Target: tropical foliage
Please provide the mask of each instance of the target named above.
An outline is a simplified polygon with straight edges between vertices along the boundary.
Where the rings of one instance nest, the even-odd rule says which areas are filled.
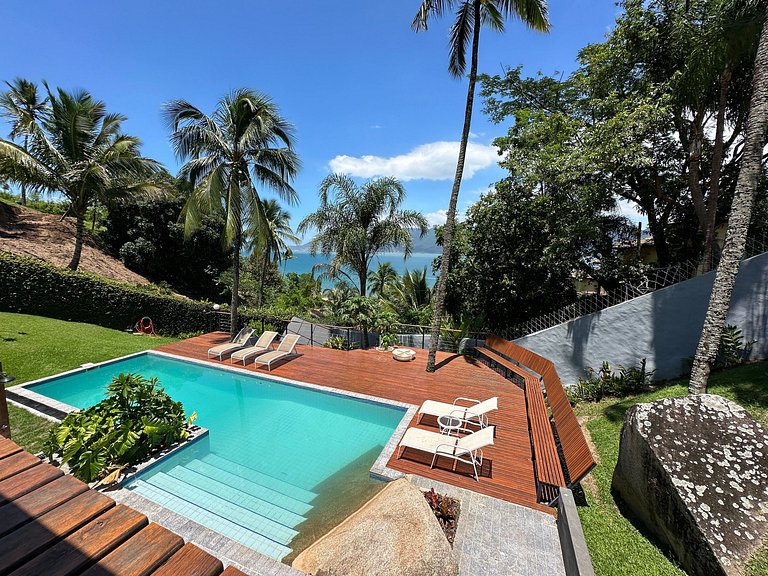
[[[361,297],[367,295],[367,285],[370,264],[375,255],[386,250],[402,249],[406,256],[410,255],[413,243],[409,229],[419,229],[422,235],[426,233],[428,223],[419,212],[400,209],[405,197],[405,189],[396,178],[377,178],[358,186],[351,177],[343,174],[331,174],[324,179],[320,187],[320,207],[303,219],[298,228],[300,235],[313,230],[318,231],[310,245],[311,253],[332,256],[331,264],[317,266],[322,278],[345,279],[352,285],[356,286]]]
[[[195,418],[195,414],[187,418],[181,403],[173,401],[158,384],[156,378],[147,379],[137,374],[124,374],[120,373],[107,387],[107,397],[96,405],[81,411],[71,413],[58,425],[52,429],[45,447],[46,455],[51,459],[58,459],[61,465],[67,465],[74,476],[86,482],[92,482],[114,471],[141,461],[154,451],[167,447],[188,437],[190,424]]]
[[[165,172],[159,162],[140,156],[140,139],[122,133],[122,123],[127,119],[122,115],[108,112],[104,103],[95,99],[86,91],[67,92],[61,89],[52,91],[46,87],[50,106],[38,110],[36,116],[25,121],[19,129],[24,136],[27,149],[11,141],[0,140],[0,174],[12,182],[37,190],[64,195],[69,203],[69,211],[76,219],[75,249],[69,267],[75,271],[78,267],[82,250],[86,210],[96,202],[108,204],[118,198],[136,195],[161,195],[165,190]]]
[[[204,217],[219,214],[225,222],[222,240],[238,256],[249,232],[268,228],[260,191],[267,189],[274,191],[283,199],[291,203],[296,201],[296,194],[290,182],[299,170],[299,160],[294,150],[293,126],[281,116],[275,104],[265,95],[251,90],[239,89],[221,99],[212,115],[207,115],[186,100],[172,101],[165,106],[164,113],[172,132],[171,141],[178,157],[186,162],[178,175],[194,187],[182,212],[187,236],[201,225]],[[240,258],[234,256],[231,296],[232,328],[236,327],[239,302]]]

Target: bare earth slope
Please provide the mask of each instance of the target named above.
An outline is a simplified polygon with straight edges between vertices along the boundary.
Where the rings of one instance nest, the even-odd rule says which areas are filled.
[[[60,216],[43,213],[22,207],[0,202],[0,249],[21,255],[38,258],[60,267],[65,267],[71,259],[74,249],[75,225],[70,217],[60,221]],[[139,284],[149,284],[148,279],[127,269],[121,261],[101,251],[90,239],[86,238],[83,248],[79,269],[85,271],[92,272],[109,278]]]

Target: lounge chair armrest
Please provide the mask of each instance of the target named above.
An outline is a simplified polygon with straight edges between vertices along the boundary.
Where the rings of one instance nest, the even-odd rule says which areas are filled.
[[[482,403],[479,400],[462,397],[459,397],[454,400],[453,404],[456,405],[459,401],[468,402],[475,405]]]

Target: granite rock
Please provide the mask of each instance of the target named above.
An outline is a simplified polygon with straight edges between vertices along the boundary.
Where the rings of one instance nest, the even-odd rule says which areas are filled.
[[[747,561],[768,535],[768,438],[764,429],[743,408],[720,396],[704,395],[665,399],[635,406],[627,412],[622,430],[618,463],[613,476],[612,488],[625,510],[670,549],[688,573],[695,576],[740,576]]]

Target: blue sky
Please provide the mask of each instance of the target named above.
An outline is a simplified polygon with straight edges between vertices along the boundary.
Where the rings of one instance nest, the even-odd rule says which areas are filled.
[[[421,211],[437,223],[448,202],[466,94],[466,80],[455,80],[447,74],[447,34],[452,16],[435,21],[427,32],[415,34],[409,24],[419,5],[419,0],[396,0],[388,2],[295,0],[290,2],[171,0],[112,2],[99,1],[5,0],[0,4],[0,45],[5,56],[0,62],[0,80],[20,76],[69,89],[84,88],[107,103],[108,109],[128,115],[124,130],[143,139],[143,153],[166,164],[174,174],[179,165],[172,152],[160,113],[161,104],[173,98],[184,98],[209,113],[221,95],[237,87],[255,88],[270,95],[297,130],[297,149],[304,166],[294,185],[300,195],[300,204],[290,208],[295,223],[317,206],[317,185],[331,170],[344,171],[362,178],[383,174],[401,177],[407,189],[407,207]],[[509,22],[504,36],[482,30],[479,71],[498,74],[504,65],[523,65],[527,73],[573,70],[578,50],[588,43],[601,41],[614,22],[618,10],[613,0],[552,0],[550,10],[553,29],[548,36],[528,31],[516,22]],[[476,100],[472,142],[460,200],[462,210],[502,175],[490,142],[506,129],[488,122]]]

